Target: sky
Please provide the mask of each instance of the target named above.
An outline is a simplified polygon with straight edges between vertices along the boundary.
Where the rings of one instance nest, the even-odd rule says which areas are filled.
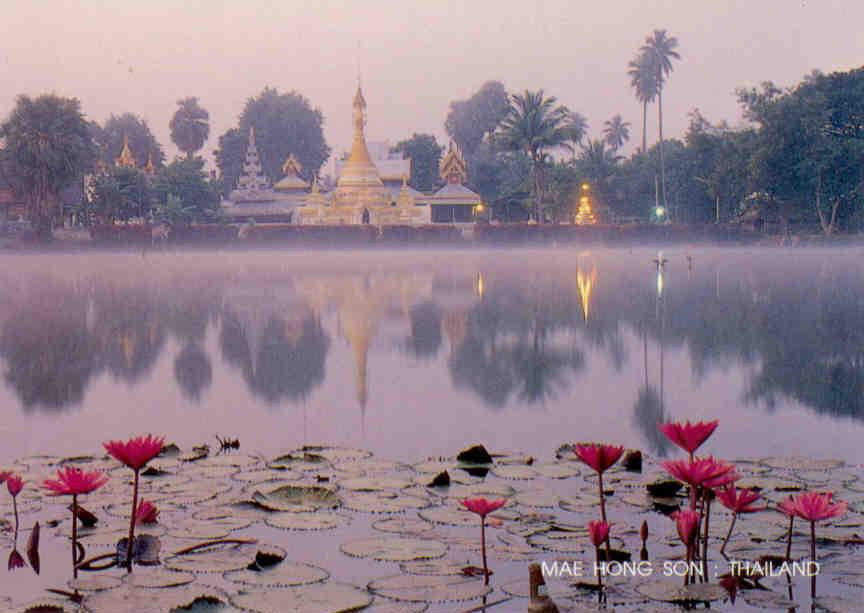
[[[196,95],[211,115],[211,134],[203,152],[209,157],[223,132],[235,125],[246,100],[268,86],[303,93],[325,116],[325,138],[336,153],[351,148],[351,101],[359,75],[368,105],[367,139],[397,141],[416,133],[433,133],[443,145],[448,140],[443,126],[451,100],[468,98],[487,80],[501,80],[509,91],[541,89],[588,119],[591,137],[601,136],[604,122],[617,112],[632,124],[630,149],[641,139],[641,108],[633,96],[626,73],[627,64],[652,29],[665,29],[678,39],[681,57],[664,90],[664,133],[669,137],[682,136],[688,124],[688,112],[697,107],[711,122],[725,120],[735,126],[742,121],[734,93],[735,87],[756,85],[766,79],[787,87],[815,68],[823,71],[846,70],[864,65],[864,4],[858,0],[674,0],[552,1],[470,0],[379,1],[149,0],[143,3],[124,0],[0,0],[0,116],[6,117],[20,93],[35,95],[46,92],[78,97],[88,118],[102,122],[112,113],[134,112],[145,118],[170,158],[177,154],[167,126],[180,98]],[[649,109],[648,141],[656,138],[656,107]]]

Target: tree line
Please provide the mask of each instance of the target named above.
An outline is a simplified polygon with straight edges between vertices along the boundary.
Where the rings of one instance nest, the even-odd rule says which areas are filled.
[[[724,223],[742,219],[778,221],[783,228],[795,224],[829,234],[839,230],[859,230],[864,222],[861,197],[864,190],[864,69],[828,74],[813,72],[792,88],[781,89],[770,82],[736,91],[746,124],[738,128],[710,121],[694,108],[684,137],[668,139],[663,134],[663,90],[680,58],[677,38],[657,29],[647,37],[626,67],[626,76],[642,111],[641,144],[628,158],[621,151],[630,138],[631,124],[618,112],[606,121],[598,135],[591,137],[587,119],[541,89],[510,93],[500,81],[485,82],[470,98],[452,101],[443,127],[468,161],[468,183],[489,206],[493,220],[561,223],[574,220],[579,185],[591,184],[595,211],[604,222],[634,221]],[[183,155],[169,163],[144,119],[130,112],[112,116],[102,125],[87,120],[77,100],[49,94],[37,97],[20,96],[12,113],[0,127],[0,173],[26,203],[30,220],[41,235],[49,236],[61,189],[91,174],[81,218],[108,223],[136,218],[165,219],[171,222],[218,219],[219,201],[235,187],[243,167],[250,128],[254,128],[264,172],[273,183],[280,178],[283,161],[291,154],[300,162],[304,179],[322,178],[320,170],[332,152],[323,135],[324,116],[303,94],[267,88],[247,101],[234,127],[219,136],[214,156],[220,173],[208,176],[199,153],[209,138],[209,114],[194,97],[182,99],[170,123],[171,138]],[[411,186],[427,193],[442,185],[437,169],[444,148],[433,135],[415,133],[392,148],[412,160]],[[648,145],[649,106],[657,107],[657,140]],[[116,164],[125,140],[134,156],[135,165]]]

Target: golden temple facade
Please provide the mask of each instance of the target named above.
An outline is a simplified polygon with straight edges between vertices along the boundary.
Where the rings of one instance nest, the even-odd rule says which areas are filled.
[[[384,225],[409,225],[429,223],[428,207],[418,206],[416,200],[407,186],[407,177],[403,177],[403,186],[396,199],[385,185],[369,153],[365,136],[366,114],[366,101],[359,85],[353,100],[353,134],[351,151],[339,175],[335,189],[328,198],[310,197],[305,205],[298,210],[298,223],[309,225],[338,225],[361,224]]]

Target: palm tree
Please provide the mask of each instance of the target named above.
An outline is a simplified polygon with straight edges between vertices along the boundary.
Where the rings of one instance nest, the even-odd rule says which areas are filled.
[[[662,103],[662,91],[665,78],[672,72],[672,59],[680,59],[680,55],[675,50],[678,45],[677,38],[668,36],[665,30],[655,30],[652,34],[647,37],[645,43],[640,49],[642,54],[654,58],[653,62],[656,78],[656,86],[658,106],[658,123],[661,178],[661,190],[664,207],[667,207],[665,179],[665,166],[663,150],[663,126]]]
[[[578,147],[581,145],[588,131],[588,124],[587,120],[581,113],[575,112],[570,112],[567,129],[567,138],[563,145],[571,154],[575,160]]]
[[[209,135],[209,112],[200,106],[196,97],[190,97],[177,101],[179,107],[170,121],[171,138],[180,150],[186,154],[187,159],[191,158],[194,153],[202,148]]]
[[[534,216],[538,224],[542,223],[541,206],[544,188],[545,153],[546,149],[557,147],[571,139],[570,129],[572,114],[565,106],[556,105],[556,97],[545,97],[542,89],[535,92],[527,91],[511,96],[509,113],[501,123],[499,138],[503,145],[514,150],[520,150],[530,157],[532,168],[534,207]]]
[[[623,120],[620,114],[617,114],[604,123],[604,137],[605,143],[609,145],[613,151],[617,151],[625,142],[629,140],[630,135],[629,131],[630,123]]]
[[[642,154],[647,150],[647,105],[655,100],[657,92],[656,79],[656,71],[653,65],[653,55],[642,53],[628,64],[628,74],[637,99],[642,105]]]

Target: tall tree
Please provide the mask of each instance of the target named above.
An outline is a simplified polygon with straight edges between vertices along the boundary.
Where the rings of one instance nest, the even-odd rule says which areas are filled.
[[[178,159],[162,168],[155,179],[153,187],[156,197],[157,216],[166,218],[175,216],[174,213],[182,209],[181,218],[213,218],[218,208],[219,199],[215,188],[208,179],[204,169],[204,160],[198,157],[189,159]]]
[[[161,146],[151,131],[146,121],[139,116],[132,113],[124,113],[119,115],[112,114],[102,127],[93,122],[90,127],[93,138],[99,147],[99,156],[103,164],[107,166],[113,166],[123,147],[124,138],[128,139],[129,147],[139,168],[143,168],[151,156],[154,166],[159,167],[164,163],[165,157]]]
[[[0,127],[0,139],[5,144],[0,150],[0,164],[6,179],[25,202],[29,217],[39,238],[45,240],[50,239],[54,217],[57,211],[60,190],[69,185],[91,169],[97,153],[88,125],[80,109],[80,101],[48,94],[34,98],[24,95],[20,95],[10,116]]]
[[[566,139],[563,145],[571,154],[575,160],[575,158],[579,148],[586,136],[588,131],[588,123],[586,118],[580,113],[574,111],[570,111],[566,128]]]
[[[645,153],[647,149],[647,105],[655,100],[657,92],[656,77],[656,70],[654,66],[654,58],[653,54],[640,53],[637,58],[628,63],[628,74],[630,78],[630,84],[633,89],[637,99],[642,105],[642,140],[641,153]]]
[[[510,149],[521,150],[531,158],[533,186],[533,201],[534,217],[538,224],[543,222],[541,211],[545,182],[546,153],[548,149],[562,145],[568,138],[568,131],[571,112],[565,107],[557,104],[557,99],[552,96],[546,97],[542,89],[535,92],[527,91],[511,96],[510,110],[500,127],[500,137],[503,144]]]
[[[477,92],[468,99],[451,102],[449,111],[445,123],[445,128],[448,134],[462,150],[465,155],[470,157],[487,135],[492,135],[509,111],[509,97],[503,84],[497,81],[488,81]]]
[[[267,87],[257,96],[248,100],[240,116],[238,127],[229,130],[219,138],[218,148],[214,153],[223,178],[223,191],[232,189],[241,173],[250,127],[254,126],[256,141],[264,172],[271,181],[276,182],[282,175],[282,166],[289,155],[293,154],[302,167],[302,174],[307,180],[317,176],[321,167],[330,155],[330,148],[325,141],[322,127],[324,119],[320,110],[313,108],[307,98],[294,91],[280,94],[277,90]]]
[[[135,168],[110,167],[103,172],[98,173],[94,178],[91,186],[94,212],[100,217],[103,223],[112,224],[116,219],[127,220],[133,217],[145,217],[149,211],[152,203],[152,190],[148,179],[143,172]]]
[[[604,141],[615,151],[621,148],[625,142],[629,140],[629,131],[630,123],[624,121],[620,114],[617,114],[604,123]]]
[[[170,122],[171,138],[180,151],[184,152],[187,158],[191,158],[195,152],[201,149],[209,136],[209,112],[200,106],[197,97],[188,97],[177,101],[178,107]]]
[[[672,72],[672,59],[680,60],[680,54],[675,50],[679,44],[676,38],[668,36],[666,30],[655,30],[647,38],[640,50],[642,54],[653,58],[656,78],[656,85],[658,108],[658,127],[661,180],[660,179],[662,200],[664,207],[668,208],[666,189],[665,165],[663,145],[663,125],[662,102],[662,92],[666,77]]]
[[[413,188],[422,191],[431,191],[439,181],[439,162],[443,149],[437,142],[433,135],[414,133],[410,139],[400,141],[392,150],[400,153],[411,160],[411,177],[409,183]]]

